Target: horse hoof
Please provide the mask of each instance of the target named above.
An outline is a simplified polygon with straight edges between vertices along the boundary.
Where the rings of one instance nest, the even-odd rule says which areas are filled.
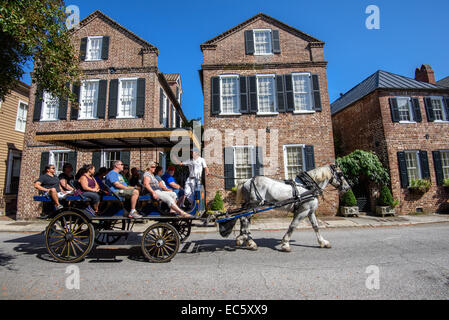
[[[291,247],[289,246],[281,246],[281,248],[280,248],[282,252],[289,252],[287,253],[291,252]]]
[[[244,241],[239,239],[237,240],[236,241],[236,246],[239,247],[243,246],[244,242]]]
[[[330,243],[331,242],[326,242],[322,244],[321,243],[321,248],[325,248],[328,249],[332,248],[332,247]]]
[[[257,244],[253,241],[248,241],[246,244],[246,245],[249,250],[256,251],[258,250],[258,248]]]

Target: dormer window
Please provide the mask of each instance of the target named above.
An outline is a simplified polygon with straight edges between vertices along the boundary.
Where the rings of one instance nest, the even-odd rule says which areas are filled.
[[[101,60],[101,55],[102,47],[103,37],[88,37],[87,46],[86,57],[86,61],[94,61]]]

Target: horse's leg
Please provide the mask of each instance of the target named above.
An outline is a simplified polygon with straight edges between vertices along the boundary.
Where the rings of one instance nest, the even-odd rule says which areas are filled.
[[[319,243],[321,248],[331,248],[331,246],[330,242],[326,240],[320,235],[317,218],[316,218],[315,214],[315,210],[312,210],[308,217],[316,234],[318,242]]]
[[[307,209],[300,212],[296,212],[294,213],[294,217],[287,231],[282,240],[280,250],[286,252],[291,252],[290,242],[291,236],[293,232],[304,218],[307,216],[307,211],[308,213],[309,209]]]
[[[236,240],[236,244],[237,246],[241,246],[245,243],[246,247],[250,249],[251,250],[257,250],[258,248],[257,244],[254,241],[251,237],[250,232],[250,219],[246,217],[242,217],[241,219],[240,217],[240,225],[241,223],[240,230],[240,234],[237,238]]]
[[[239,218],[240,224],[240,234],[237,236],[236,241],[236,245],[239,247],[243,246],[244,243],[247,237],[246,233],[244,231],[242,219],[244,218]]]

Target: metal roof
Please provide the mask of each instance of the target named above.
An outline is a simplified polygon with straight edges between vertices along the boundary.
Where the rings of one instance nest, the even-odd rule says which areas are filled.
[[[449,76],[447,77],[442,79],[436,82],[438,86],[439,85],[442,86],[449,87]]]
[[[377,89],[394,89],[405,90],[409,89],[414,90],[449,90],[449,88],[442,86],[419,81],[403,76],[380,70],[371,75],[331,104],[331,111],[332,115],[342,110],[348,106],[364,97]]]

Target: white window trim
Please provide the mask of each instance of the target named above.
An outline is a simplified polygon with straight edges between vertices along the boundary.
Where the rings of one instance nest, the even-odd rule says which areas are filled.
[[[443,117],[447,119],[449,118],[449,115],[446,114],[446,110],[444,101],[444,97],[442,96],[430,96],[428,97],[432,100],[436,100],[437,99],[441,101],[441,102]],[[447,120],[435,120],[432,122],[439,123],[449,123],[449,121]],[[432,108],[433,110],[433,105]]]
[[[171,117],[172,122],[171,124],[171,128],[176,128],[176,119],[177,113],[176,108],[174,104],[172,104],[172,109],[171,107],[172,115],[172,119]]]
[[[56,167],[55,158],[55,154],[63,153],[67,153],[67,154],[72,151],[70,150],[50,150],[49,153],[49,158],[48,165],[52,165]],[[56,178],[63,171],[59,172],[60,171],[56,172],[55,173]]]
[[[221,75],[219,76],[220,80],[219,87],[220,85],[220,111],[219,115],[231,116],[234,115],[241,115],[243,114],[239,112],[235,113],[225,113],[223,112],[222,95],[222,79],[225,78],[237,78],[237,110],[240,110],[241,106],[240,101],[240,93],[241,95],[240,88],[240,80],[239,82],[240,75],[232,74],[228,74],[230,75]]]
[[[88,37],[86,49],[86,57],[85,61],[89,62],[98,61],[102,61],[101,54],[103,46],[103,40],[104,36],[92,36]],[[90,43],[91,39],[102,39],[100,49],[100,58],[98,59],[90,59],[89,55]]]
[[[125,150],[123,149],[101,149],[101,154],[100,167],[107,167],[106,164],[106,160],[105,153],[108,152],[122,152]],[[100,168],[96,168],[97,170]]]
[[[256,76],[257,99],[259,99],[259,80],[258,82],[259,77],[272,77],[274,82],[273,81],[274,85],[273,88],[274,92],[273,93],[275,110],[277,111],[271,112],[260,112],[259,109],[259,100],[257,100],[258,104],[257,103],[258,107],[257,115],[277,115],[279,114],[278,110],[278,104],[276,90],[276,75],[274,74],[260,74]]]
[[[100,79],[86,79],[88,80],[84,80],[81,82],[80,91],[80,96],[79,100],[81,101],[83,96],[84,91],[83,86],[85,82],[98,82],[99,84]],[[76,120],[97,120],[100,119],[96,116],[87,118],[82,118],[81,116],[81,112],[78,112],[78,119]],[[98,83],[97,94],[97,99],[96,104],[94,107],[93,114],[96,115],[97,115],[98,111],[98,97],[99,85]],[[80,103],[80,107],[79,111],[81,111],[81,105]]]
[[[274,55],[273,51],[272,34],[272,29],[253,29],[254,48],[254,55],[259,56],[263,56]],[[270,46],[270,52],[268,53],[256,53],[256,47],[255,32],[258,31],[268,31],[270,34],[270,42],[269,40]]]
[[[45,99],[46,94],[49,92],[43,91],[42,96],[42,104],[40,120],[38,121],[43,122],[54,122],[60,120],[58,119],[59,115],[59,107],[58,105],[56,117],[54,119],[46,118],[45,117],[45,112],[47,107],[47,103]],[[58,100],[59,102],[59,97]]]
[[[134,119],[138,118],[136,114],[137,104],[137,82],[138,78],[136,77],[129,77],[127,78],[119,78],[118,95],[118,99],[117,114],[116,119]],[[133,115],[129,116],[121,116],[120,117],[119,112],[121,105],[122,85],[122,81],[136,81],[136,97],[135,95],[136,101],[136,107],[132,112]]]
[[[402,124],[412,124],[417,123],[415,119],[414,118],[414,114],[412,102],[412,98],[411,97],[401,96],[395,96],[394,98],[398,100],[399,99],[408,99],[408,106],[410,118],[411,120],[408,121],[404,120],[400,120],[399,123]],[[399,109],[399,106],[398,107]]]
[[[302,154],[303,168],[305,165],[305,144],[291,144],[289,145],[283,145],[283,149],[284,165],[284,173],[285,179],[290,179],[288,178],[287,161],[288,161],[287,154],[287,148],[290,147],[298,147],[302,148]]]
[[[440,150],[437,150],[441,153],[440,154],[441,167],[443,175],[443,179],[445,179],[449,178],[449,177],[445,178],[447,177],[444,177],[444,172],[443,161],[443,157],[442,153],[444,152],[445,154],[446,152],[449,153],[449,149],[444,149]]]
[[[307,72],[297,72],[291,74],[292,76],[293,95],[294,105],[294,109],[293,113],[296,114],[308,114],[317,113],[314,109],[314,102],[312,92],[312,84],[311,73]],[[294,86],[294,82],[293,77],[296,75],[304,75],[308,76],[309,82],[309,93],[308,93],[310,104],[311,102],[311,109],[309,110],[297,110],[297,106],[296,106],[294,97],[295,95]]]
[[[414,153],[416,156],[417,163],[418,179],[422,179],[422,172],[421,168],[420,159],[419,151],[415,150],[405,150],[404,153]],[[406,165],[407,173],[408,175],[408,171],[407,162],[406,160]],[[409,179],[409,184],[411,181],[409,177]]]
[[[249,145],[245,146],[233,146],[233,162],[234,180],[236,180],[236,149],[247,148],[249,149],[251,160],[250,158],[252,172],[251,175],[252,176],[256,175],[255,174],[255,164],[256,166],[255,157],[255,147],[252,145]]]
[[[22,100],[19,100],[18,106],[17,109],[16,120],[15,129],[16,131],[24,133],[26,129],[27,122],[28,110],[28,103]],[[22,130],[18,128],[18,124],[19,116],[20,106],[21,104],[25,104],[26,106],[25,122],[24,129]]]

